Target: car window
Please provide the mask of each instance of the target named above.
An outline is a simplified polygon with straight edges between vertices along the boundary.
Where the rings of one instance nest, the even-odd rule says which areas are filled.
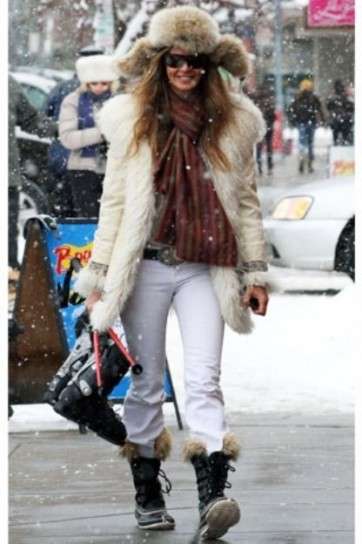
[[[28,99],[31,104],[38,110],[42,110],[45,104],[47,98],[47,94],[39,88],[23,83],[21,83],[22,88],[24,93]]]

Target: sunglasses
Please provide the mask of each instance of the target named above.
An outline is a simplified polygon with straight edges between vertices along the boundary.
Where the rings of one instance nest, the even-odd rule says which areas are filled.
[[[108,86],[109,84],[109,82],[101,81],[97,81],[99,82],[90,82],[89,84],[93,86],[101,85],[102,86]]]
[[[165,55],[165,66],[172,68],[182,68],[186,64],[189,68],[194,69],[203,69],[207,68],[209,61],[208,56],[203,54],[197,55],[181,55],[169,53]]]

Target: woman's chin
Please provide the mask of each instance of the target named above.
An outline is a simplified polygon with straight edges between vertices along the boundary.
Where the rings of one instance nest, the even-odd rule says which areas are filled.
[[[198,85],[193,82],[191,83],[185,83],[179,82],[175,85],[173,85],[174,90],[178,91],[179,92],[183,92],[185,93],[193,91],[196,87]]]

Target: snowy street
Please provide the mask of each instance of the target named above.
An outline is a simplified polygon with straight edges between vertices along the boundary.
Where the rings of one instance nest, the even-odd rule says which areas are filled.
[[[353,544],[353,517],[353,387],[358,329],[354,317],[356,301],[355,285],[350,284],[336,296],[275,293],[271,299],[268,317],[256,319],[256,328],[252,335],[241,337],[227,329],[225,337],[222,380],[229,424],[242,442],[242,454],[232,475],[232,489],[227,493],[241,503],[242,519],[222,541],[226,544]],[[196,544],[194,537],[198,515],[193,470],[181,460],[183,443],[188,433],[177,428],[173,404],[167,403],[165,407],[166,423],[173,435],[173,451],[164,467],[174,486],[167,502],[169,511],[176,518],[176,530],[171,533],[136,530],[130,497],[133,493],[129,469],[116,448],[89,432],[85,435],[79,434],[75,425],[58,416],[46,405],[17,405],[9,423],[10,535],[12,544],[174,544]],[[170,315],[167,341],[169,361],[180,409],[183,414],[183,381],[181,344],[175,314]]]

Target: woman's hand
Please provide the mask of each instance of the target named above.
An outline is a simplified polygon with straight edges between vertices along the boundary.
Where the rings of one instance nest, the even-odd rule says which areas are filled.
[[[246,307],[250,306],[254,314],[263,316],[266,315],[268,302],[269,298],[266,288],[261,286],[248,286],[245,291],[242,297],[242,302]]]
[[[97,290],[94,290],[88,295],[84,303],[88,313],[91,313],[92,310],[94,305],[101,297],[101,292]]]

